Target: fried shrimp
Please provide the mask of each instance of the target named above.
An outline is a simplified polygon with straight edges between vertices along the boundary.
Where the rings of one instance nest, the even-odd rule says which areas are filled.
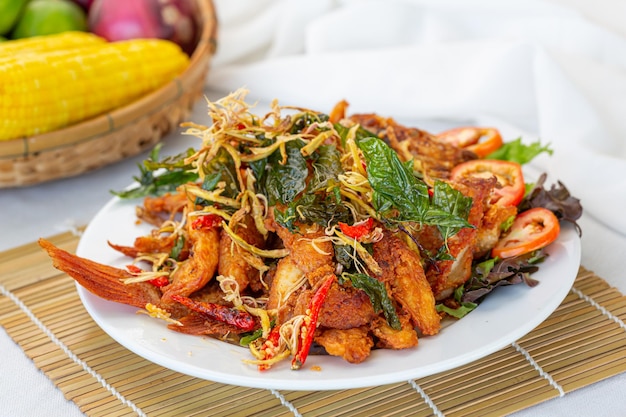
[[[262,286],[260,278],[260,271],[252,264],[247,260],[245,250],[233,242],[232,238],[223,229],[220,233],[218,271],[219,275],[230,276],[237,282],[240,291],[244,291],[250,284],[255,291],[261,290]],[[255,225],[254,220],[251,216],[244,216],[241,222],[237,226],[234,231],[238,235],[246,242],[256,247],[263,248],[265,243],[262,235],[257,229]]]
[[[219,240],[219,231],[215,228],[195,230],[192,227],[189,233],[192,243],[191,253],[188,259],[180,265],[180,267],[173,272],[171,278],[171,283],[164,288],[164,292],[162,298],[162,302],[169,304],[174,302],[172,297],[176,295],[188,296],[201,289],[213,278],[218,266]]]

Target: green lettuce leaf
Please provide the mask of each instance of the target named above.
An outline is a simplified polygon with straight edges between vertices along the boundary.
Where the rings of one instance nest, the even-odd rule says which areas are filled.
[[[521,138],[516,138],[518,139],[503,144],[500,148],[487,156],[486,159],[493,159],[511,161],[516,162],[523,165],[529,162],[541,153],[546,153],[552,156],[553,150],[547,145],[543,146],[539,141],[526,145],[522,143]]]

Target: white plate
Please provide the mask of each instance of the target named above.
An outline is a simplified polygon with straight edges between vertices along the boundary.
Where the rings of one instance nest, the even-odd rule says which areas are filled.
[[[523,284],[499,288],[468,316],[447,326],[437,336],[420,338],[418,347],[403,351],[375,350],[364,363],[352,365],[339,358],[327,356],[309,356],[304,367],[298,371],[289,370],[290,360],[284,361],[268,371],[259,372],[254,365],[245,364],[242,360],[251,358],[248,350],[209,338],[181,334],[167,329],[165,322],[137,313],[135,308],[103,300],[78,286],[78,292],[85,307],[97,324],[116,341],[142,357],[167,368],[196,377],[224,383],[258,388],[300,390],[326,390],[365,387],[399,382],[430,375],[457,367],[486,356],[514,342],[529,332],[547,318],[559,305],[571,288],[580,264],[580,240],[573,227],[564,226],[559,239],[547,249],[550,255],[533,277],[541,282],[537,287],[530,288]],[[103,263],[120,267],[128,264],[129,260],[107,246],[107,240],[117,244],[131,245],[135,237],[144,234],[151,228],[147,225],[135,225],[135,207],[140,201],[123,201],[115,197],[95,217],[86,229],[77,249],[78,255]]]

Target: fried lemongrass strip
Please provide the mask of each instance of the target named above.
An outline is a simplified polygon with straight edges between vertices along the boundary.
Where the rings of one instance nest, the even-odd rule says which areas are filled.
[[[227,143],[223,143],[222,147],[229,153],[235,165],[235,170],[239,184],[239,190],[241,191],[245,190],[245,183],[242,176],[241,170],[241,166],[242,162],[241,155],[231,144]]]
[[[237,200],[230,198],[221,196],[221,193],[225,190],[221,189],[218,189],[211,191],[204,190],[198,187],[192,186],[185,186],[184,189],[186,193],[203,199],[231,207],[236,208],[240,208],[240,204]]]
[[[153,272],[147,271],[139,274],[131,278],[126,278],[121,281],[125,284],[130,284],[149,281],[163,276],[167,277],[171,276],[169,272]]]
[[[264,258],[273,258],[275,259],[282,258],[288,255],[289,253],[288,249],[280,249],[266,250],[258,248],[250,244],[243,239],[238,235],[224,222],[222,222],[222,227],[225,232],[230,236],[232,240],[242,248],[254,254]]]
[[[375,209],[370,205],[365,202],[362,197],[349,190],[344,189],[340,189],[340,194],[344,197],[348,198],[356,207],[358,207],[368,214],[368,216],[377,219],[378,215]]]
[[[172,262],[176,269],[177,263],[175,260],[170,258],[168,253],[161,253],[157,254],[139,254],[139,256],[134,259],[133,263],[136,263],[144,261],[152,264],[152,271],[139,271],[139,267],[136,273],[134,269],[129,271],[133,276],[131,278],[126,278],[121,281],[125,284],[131,284],[148,281],[162,277],[169,277],[172,272],[170,268],[164,269],[163,267],[168,260]]]
[[[252,162],[267,158],[276,150],[280,150],[282,158],[280,163],[285,165],[287,158],[285,147],[286,143],[293,140],[300,139],[301,135],[281,135],[276,137],[275,141],[270,145],[263,147],[252,147],[248,148],[251,153],[250,154],[240,155],[241,162]]]
[[[152,272],[156,273],[158,272],[162,272],[164,267],[167,267],[170,272],[172,268],[166,264],[168,263],[176,267],[177,263],[175,259],[171,258],[169,253],[161,252],[163,253],[141,253],[134,259],[133,263],[135,264],[142,261],[149,262],[152,266]]]
[[[266,338],[271,330],[271,319],[269,314],[267,310],[263,308],[252,307],[246,304],[242,304],[243,308],[249,313],[254,316],[258,317],[261,324],[262,332],[262,337]]]
[[[296,352],[298,348],[302,326],[306,325],[306,322],[309,316],[303,315],[296,315],[281,325],[280,330],[279,328],[281,338],[287,346],[288,350],[292,352]]]
[[[364,162],[361,156],[362,154],[355,141],[356,133],[360,125],[355,125],[349,129],[345,143],[346,153],[344,157],[346,161],[351,160],[352,164],[351,171],[356,172],[360,174],[365,177],[367,177],[367,174]]]
[[[286,301],[297,291],[304,285],[308,282],[306,274],[302,273],[297,281],[296,281],[283,292],[279,292],[279,298],[277,308],[281,308]]]
[[[249,364],[263,366],[263,369],[268,369],[273,365],[289,357],[292,352],[283,345],[275,348],[278,352],[273,355],[269,355],[269,359],[263,359],[266,357],[266,353],[261,351],[256,345],[255,343],[250,343],[249,346],[250,351],[255,358],[257,358],[256,360],[244,359],[243,362]]]
[[[173,324],[177,326],[183,326],[183,324],[179,321],[171,318],[171,314],[165,310],[158,307],[148,302],[145,306],[145,310],[138,310],[136,314],[146,314],[151,317],[166,321],[168,323]]]
[[[242,206],[244,206],[246,201],[250,201],[250,210],[255,223],[256,228],[263,237],[266,238],[269,232],[265,225],[265,218],[269,210],[269,204],[266,196],[256,192],[254,185],[256,183],[256,179],[252,170],[249,167],[246,171],[246,189],[242,197]]]
[[[185,208],[183,210],[183,215],[181,221],[176,221],[172,219],[169,219],[163,222],[158,229],[157,232],[159,235],[164,234],[180,234],[184,226],[185,222],[185,217],[184,212]]]
[[[211,129],[221,131],[233,130],[237,129],[241,120],[246,118],[245,116],[250,114],[249,110],[250,106],[245,99],[249,91],[243,87],[224,97],[214,102],[207,99],[208,114],[213,122]]]
[[[364,194],[371,194],[372,190],[371,186],[367,177],[358,172],[354,171],[347,171],[343,174],[341,174],[337,177],[343,186],[357,192]]]
[[[238,255],[242,257],[247,263],[258,271],[261,275],[261,280],[266,288],[268,286],[263,282],[262,278],[264,272],[268,271],[271,268],[267,265],[266,265],[261,256],[255,254],[247,251],[241,251]]]
[[[312,154],[328,139],[336,135],[336,132],[333,130],[328,130],[320,133],[308,142],[305,146],[301,148],[301,152],[304,157],[308,156]]]
[[[232,277],[223,275],[218,275],[216,278],[219,283],[220,288],[224,294],[222,297],[225,301],[232,303],[236,307],[242,306],[243,302],[240,295],[238,282]]]
[[[189,212],[188,216],[189,218],[201,216],[208,214],[213,214],[217,215],[221,217],[226,221],[230,221],[232,217],[229,213],[224,210],[217,208],[214,206],[206,206],[201,210]]]
[[[327,256],[332,254],[331,252],[327,252],[321,249],[317,244],[318,242],[320,243],[330,241],[333,243],[338,243],[334,241],[333,240],[331,236],[321,236],[316,238],[311,239],[307,238],[301,238],[298,240],[308,240],[315,251],[320,254],[323,255]]]
[[[180,124],[181,127],[184,127],[188,129],[185,131],[181,133],[186,134],[187,134],[195,136],[201,135],[203,131],[207,130],[208,128],[207,126],[203,125],[201,125],[192,121],[185,121]]]
[[[364,247],[355,239],[349,237],[344,234],[340,231],[335,228],[335,235],[344,245],[348,245],[354,248],[358,255],[363,261],[371,272],[376,275],[382,275],[382,269],[376,261]]]

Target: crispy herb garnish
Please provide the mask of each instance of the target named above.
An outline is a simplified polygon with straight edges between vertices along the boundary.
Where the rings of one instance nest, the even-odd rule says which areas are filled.
[[[111,190],[111,193],[125,199],[145,197],[151,195],[162,195],[166,193],[175,191],[178,186],[185,183],[196,180],[199,176],[194,172],[190,171],[191,165],[185,164],[184,159],[189,156],[194,154],[196,150],[190,149],[184,153],[159,160],[159,155],[162,145],[160,142],[153,149],[146,160],[142,164],[138,164],[140,175],[132,178],[139,184],[126,190],[118,191]]]
[[[308,174],[308,169],[307,162],[300,150],[304,145],[303,141],[297,140],[286,142],[285,146],[287,155],[286,163],[282,164],[282,157],[280,151],[274,151],[268,159],[268,168],[265,181],[265,189],[270,205],[274,205],[277,203],[287,204],[293,201],[297,195],[301,193],[306,187],[306,181]]]

